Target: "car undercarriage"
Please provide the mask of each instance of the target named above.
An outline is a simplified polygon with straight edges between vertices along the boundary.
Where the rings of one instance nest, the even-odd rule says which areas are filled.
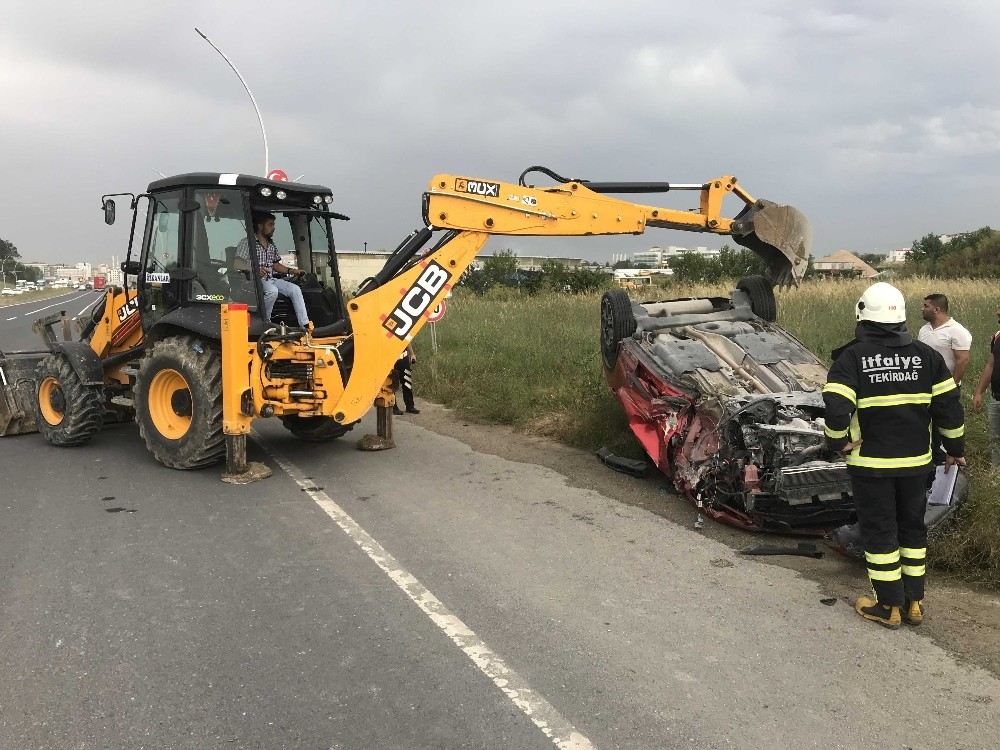
[[[744,529],[814,535],[839,534],[846,549],[855,534],[847,531],[856,521],[850,480],[844,460],[825,446],[822,390],[828,368],[800,341],[774,322],[776,309],[770,283],[762,277],[746,277],[728,297],[678,299],[634,304],[622,289],[607,293],[602,300],[601,348],[607,381],[625,412],[630,428],[660,471],[705,515]],[[956,499],[944,514],[939,506],[928,512],[928,521],[939,522],[959,503]]]

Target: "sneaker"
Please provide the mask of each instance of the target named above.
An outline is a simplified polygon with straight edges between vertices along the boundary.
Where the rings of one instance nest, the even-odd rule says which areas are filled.
[[[395,404],[392,408],[392,413],[397,416],[401,416],[405,413],[397,406]]]
[[[864,618],[894,630],[899,628],[901,623],[900,607],[885,605],[868,596],[860,596],[855,603],[855,611]]]
[[[912,601],[907,601],[903,609],[902,617],[905,622],[912,626],[918,626],[922,623],[924,614],[922,600],[916,600]]]
[[[406,409],[406,413],[411,414],[420,414],[420,410],[414,407],[407,407]]]

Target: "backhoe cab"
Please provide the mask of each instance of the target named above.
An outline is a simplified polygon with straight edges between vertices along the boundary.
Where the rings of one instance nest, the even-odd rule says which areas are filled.
[[[188,470],[226,459],[229,479],[246,482],[264,474],[245,462],[245,440],[254,418],[277,417],[298,438],[321,442],[343,436],[373,405],[378,409],[377,434],[362,439],[362,449],[392,448],[392,365],[477,255],[491,234],[570,236],[643,233],[647,226],[730,235],[767,259],[771,283],[798,283],[809,255],[809,224],[796,209],[753,199],[731,176],[696,184],[594,182],[564,179],[547,169],[532,166],[522,174],[517,184],[446,174],[435,175],[423,197],[424,225],[402,241],[376,276],[366,280],[344,307],[331,221],[348,218],[332,211],[330,189],[233,174],[197,173],[162,179],[131,200],[132,224],[124,288],[112,287],[81,317],[79,341],[59,341],[52,331],[55,317],[39,323],[49,351],[35,367],[34,409],[39,431],[54,445],[78,445],[90,439],[111,414],[135,418],[148,449],[165,466]],[[286,300],[278,299],[271,320],[264,320],[256,252],[252,216],[258,210],[277,215],[276,246],[296,257],[290,264],[308,271],[302,290],[312,325],[304,332],[286,328],[295,322]],[[699,192],[698,208],[683,210],[631,203],[609,194],[658,193],[681,190]],[[131,257],[140,208],[145,208],[144,231],[138,260]],[[723,201],[731,193],[744,203],[733,220],[721,214]],[[558,183],[545,188],[525,184],[530,172],[544,173]],[[114,221],[113,194],[102,199],[107,223]],[[10,419],[8,424],[27,425],[30,420]]]

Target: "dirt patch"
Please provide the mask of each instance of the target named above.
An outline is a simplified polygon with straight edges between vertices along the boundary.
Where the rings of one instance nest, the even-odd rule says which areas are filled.
[[[519,433],[508,427],[479,423],[442,406],[422,401],[420,417],[408,417],[414,424],[461,441],[475,450],[515,461],[545,466],[563,475],[571,486],[593,490],[626,504],[640,507],[678,524],[694,529],[698,515],[694,508],[675,493],[667,480],[651,469],[647,478],[638,479],[610,470],[591,453],[570,447],[546,438]],[[918,631],[964,662],[979,666],[1000,677],[1000,598],[988,591],[978,590],[944,575],[934,574],[930,578],[925,621]],[[819,584],[825,598],[851,602],[869,588],[862,564],[843,557],[819,543],[826,553],[822,559],[795,557],[752,558],[758,563],[792,569]],[[698,530],[707,537],[739,550],[767,541],[776,543],[797,542],[797,538],[748,533],[708,520]],[[866,626],[859,620],[858,627]]]

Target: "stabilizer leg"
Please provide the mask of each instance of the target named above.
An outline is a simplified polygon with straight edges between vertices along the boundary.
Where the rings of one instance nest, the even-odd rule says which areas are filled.
[[[393,399],[379,398],[375,401],[377,416],[377,435],[366,435],[359,441],[358,448],[365,451],[375,451],[386,450],[395,448],[392,425],[393,421],[392,407],[395,403]]]
[[[271,476],[272,470],[265,465],[258,462],[248,462],[246,456],[246,434],[225,435],[226,449],[226,469],[222,476],[222,481],[232,484],[248,484]]]

